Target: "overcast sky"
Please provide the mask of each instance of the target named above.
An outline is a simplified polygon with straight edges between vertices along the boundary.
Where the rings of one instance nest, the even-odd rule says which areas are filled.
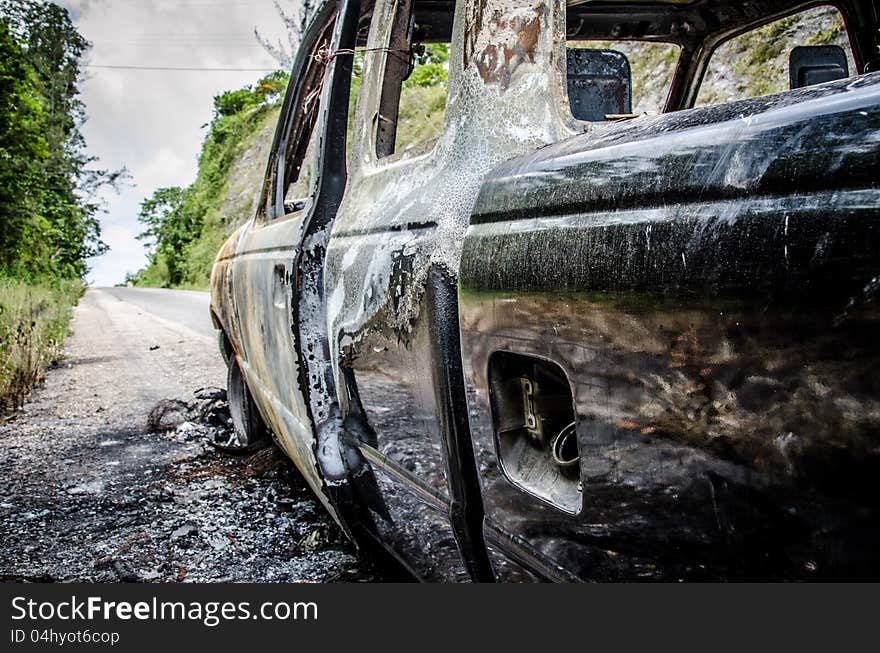
[[[103,239],[111,248],[107,254],[90,261],[89,282],[93,285],[111,285],[122,281],[126,273],[144,267],[146,259],[143,243],[135,239],[141,228],[137,221],[138,205],[158,187],[187,185],[194,180],[199,149],[206,130],[201,127],[211,119],[213,95],[254,82],[266,73],[238,71],[206,72],[88,68],[81,90],[88,118],[83,130],[90,154],[100,157],[99,167],[111,169],[128,168],[132,178],[128,186],[106,197],[107,213],[101,217]],[[79,31],[93,44],[87,60],[91,65],[214,68],[276,68],[275,61],[263,50],[253,35],[254,28],[276,39],[284,35],[283,26],[271,0],[55,0],[69,9]],[[280,0],[285,9],[297,0]]]

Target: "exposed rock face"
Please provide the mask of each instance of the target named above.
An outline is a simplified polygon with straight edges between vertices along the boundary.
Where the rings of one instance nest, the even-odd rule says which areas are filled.
[[[855,68],[842,20],[838,11],[830,7],[821,7],[782,19],[758,29],[735,38],[720,46],[713,56],[698,98],[697,105],[716,104],[761,95],[784,91],[789,88],[788,64],[791,51],[795,46],[839,45],[846,51],[849,61],[850,74],[854,74]]]
[[[278,117],[279,110],[274,110],[267,113],[256,131],[245,144],[232,165],[228,177],[226,194],[220,213],[220,222],[228,227],[230,231],[255,214]]]

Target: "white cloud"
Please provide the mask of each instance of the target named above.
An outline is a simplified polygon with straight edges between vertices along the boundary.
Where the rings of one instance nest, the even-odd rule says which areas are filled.
[[[88,119],[83,129],[90,154],[100,157],[100,167],[112,169],[127,167],[134,182],[119,194],[107,195],[108,213],[101,219],[105,242],[111,246],[111,252],[90,262],[89,281],[95,285],[110,285],[122,281],[126,272],[138,270],[146,261],[142,243],[134,238],[142,230],[137,218],[139,203],[159,187],[190,184],[195,176],[197,158],[204,132],[201,127],[210,120],[214,95],[254,82],[262,72],[204,72],[127,70],[88,68],[88,78],[80,85]],[[275,68],[275,62],[257,43],[252,33],[255,27],[272,39],[284,36],[283,26],[271,0],[58,0],[69,9],[79,31],[94,45],[87,60],[90,64],[172,67]]]

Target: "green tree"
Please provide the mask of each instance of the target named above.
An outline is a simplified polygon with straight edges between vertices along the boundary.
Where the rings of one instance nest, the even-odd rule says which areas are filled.
[[[86,260],[105,251],[107,247],[100,239],[98,191],[105,185],[114,185],[123,173],[93,169],[94,158],[88,156],[80,128],[85,118],[78,87],[81,59],[90,45],[74,27],[66,10],[52,3],[35,0],[0,0],[3,26],[0,47],[3,51],[2,68],[5,84],[0,102],[0,111],[9,115],[12,107],[24,107],[22,116],[9,119],[0,154],[0,179],[4,222],[9,215],[9,229],[4,229],[0,263],[4,274],[27,278],[50,276],[69,278],[82,277],[86,271]],[[19,134],[18,143],[10,133]]]
[[[282,71],[276,71],[262,78],[253,86],[248,85],[238,90],[223,92],[214,97],[214,123],[220,118],[234,115],[248,109],[272,103],[278,100],[283,93],[289,80],[289,74]]]
[[[33,246],[38,245],[36,234],[40,232],[39,199],[43,183],[42,167],[50,152],[42,128],[45,119],[42,100],[36,89],[32,73],[24,63],[22,50],[5,18],[0,18],[0,219],[0,271],[12,271]]]
[[[178,187],[159,188],[153,195],[142,202],[138,218],[147,228],[137,237],[146,241],[145,246],[151,248],[151,265],[161,261],[168,274],[168,285],[172,286],[180,284],[183,278],[185,259],[185,247],[198,235],[201,225],[201,217],[193,214],[187,205],[189,190]]]

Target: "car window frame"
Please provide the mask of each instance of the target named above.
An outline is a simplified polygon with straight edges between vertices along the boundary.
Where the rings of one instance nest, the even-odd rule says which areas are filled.
[[[713,59],[720,48],[734,39],[746,34],[790,17],[827,7],[835,9],[841,17],[846,34],[849,47],[848,59],[855,60],[857,70],[851,71],[851,76],[858,74],[859,60],[857,54],[854,31],[848,25],[846,8],[842,4],[829,0],[818,0],[813,3],[796,7],[790,11],[769,16],[760,21],[752,23],[726,34],[715,42],[702,56],[702,62],[699,77],[694,83],[688,108],[715,105],[698,105],[699,98]],[[739,98],[739,100],[749,99],[751,98]]]
[[[262,224],[272,223],[288,216],[298,215],[308,208],[314,196],[318,176],[314,174],[309,183],[308,198],[294,212],[285,211],[284,197],[290,185],[296,182],[303,165],[310,141],[316,134],[315,130],[320,129],[323,91],[335,69],[330,64],[329,52],[336,24],[339,19],[338,7],[335,2],[329,1],[322,6],[304,37],[291,72],[291,79],[286,92],[274,138],[257,212],[256,221]],[[295,168],[297,176],[285,181],[285,177],[290,167]],[[304,118],[302,113],[307,100],[309,104],[309,115]],[[294,166],[288,164],[294,160]]]
[[[442,131],[435,137],[418,142],[406,149],[400,149],[398,139],[398,130],[400,123],[399,113],[403,96],[403,83],[416,66],[413,56],[412,47],[419,42],[414,40],[416,35],[414,31],[417,0],[391,0],[388,5],[391,10],[381,47],[385,51],[383,64],[376,69],[375,78],[378,91],[368,113],[376,117],[369,131],[369,139],[366,143],[370,165],[377,170],[386,166],[431,155],[436,149]],[[394,106],[393,112],[395,116],[392,149],[386,153],[380,147],[380,136],[383,117],[389,113],[388,106]],[[408,74],[398,78],[395,74],[395,61],[400,62],[399,54],[395,60],[395,53],[404,43],[410,51]],[[443,41],[426,39],[424,43],[446,43],[450,49],[450,60],[453,56],[454,36],[450,35],[450,41]],[[445,114],[450,99],[447,91],[444,101],[444,128],[446,118]],[[408,17],[404,17],[401,12],[401,7],[404,3],[409,5]],[[375,61],[370,61],[369,66],[377,65]],[[459,0],[455,0],[453,8],[457,7]]]

